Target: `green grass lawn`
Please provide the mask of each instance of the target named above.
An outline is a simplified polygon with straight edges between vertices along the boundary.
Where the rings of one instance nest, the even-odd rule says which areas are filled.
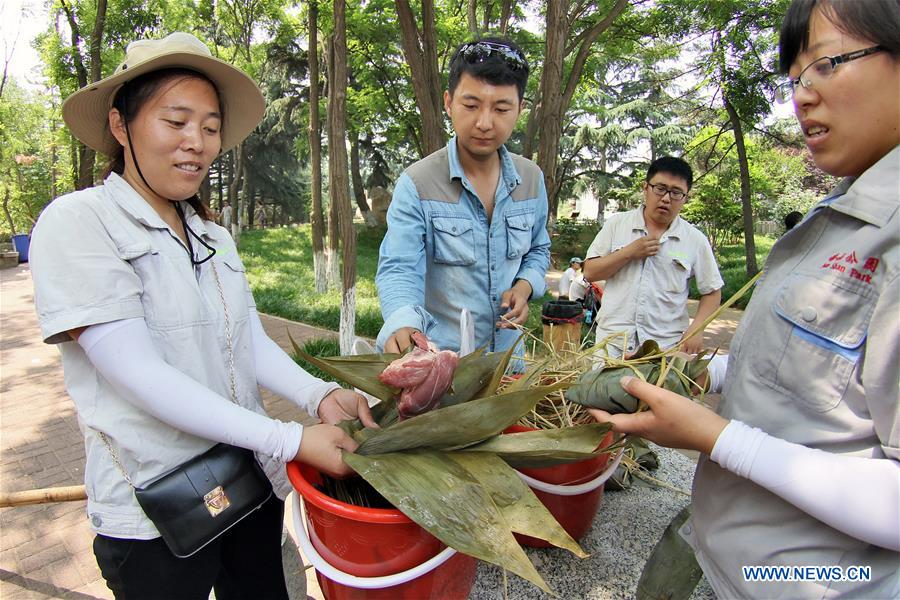
[[[749,279],[746,273],[746,256],[743,242],[739,244],[720,247],[717,254],[721,275],[724,281],[724,286],[722,290],[722,301],[724,302],[737,292]],[[757,235],[755,240],[757,263],[758,268],[762,269],[769,253],[776,240],[770,237]],[[735,308],[745,308],[752,295],[752,289],[735,304]],[[692,284],[691,298],[700,298],[693,282]]]
[[[309,224],[298,227],[251,230],[242,233],[240,252],[259,311],[337,331],[340,323],[340,289],[330,289],[324,294],[316,294],[311,241]],[[374,278],[380,241],[384,231],[363,231],[358,238],[356,302],[357,335],[375,337],[382,323]]]
[[[309,224],[297,227],[250,230],[242,233],[240,252],[259,311],[337,331],[340,320],[340,289],[330,289],[324,294],[316,294],[313,266],[313,258]],[[359,227],[357,245],[356,334],[374,339],[383,323],[374,279],[377,266],[378,251],[385,229],[367,229]],[[527,327],[540,335],[540,314],[543,303],[552,296],[548,293],[544,298],[532,301]]]

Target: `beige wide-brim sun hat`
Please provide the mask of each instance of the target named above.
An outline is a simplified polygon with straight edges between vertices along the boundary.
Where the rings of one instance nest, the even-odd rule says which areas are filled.
[[[207,46],[192,34],[175,32],[160,40],[137,40],[128,45],[125,58],[112,75],[77,91],[64,102],[62,109],[63,119],[74,136],[87,146],[111,157],[121,146],[109,131],[108,114],[116,93],[123,84],[144,74],[166,68],[186,68],[202,73],[216,85],[224,114],[222,129],[222,153],[235,147],[251,133],[262,119],[265,108],[264,99],[254,80],[241,70],[226,62],[212,56]]]

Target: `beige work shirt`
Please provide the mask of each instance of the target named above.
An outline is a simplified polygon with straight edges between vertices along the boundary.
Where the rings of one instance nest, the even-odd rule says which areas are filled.
[[[134,407],[97,372],[82,348],[65,333],[74,328],[132,318],[144,318],[154,343],[163,360],[225,398],[230,398],[223,305],[209,263],[193,267],[183,244],[146,201],[120,177],[112,173],[104,184],[60,197],[48,205],[36,225],[31,242],[31,264],[39,322],[45,342],[59,344],[67,390],[76,405],[80,426],[85,437],[87,508],[93,530],[109,536],[142,539],[158,538],[158,531],[146,517],[97,432],[105,432],[135,484],[139,487],[210,448],[215,443],[180,431]],[[248,318],[253,299],[234,242],[224,228],[199,218],[187,203],[182,203],[188,225],[218,252],[209,262],[215,262],[227,303],[232,327],[237,399],[240,406],[264,415],[258,387]],[[268,456],[257,455],[277,494],[283,498],[289,490],[283,464]],[[197,261],[208,252],[194,239]]]
[[[724,417],[741,421],[787,441],[839,455],[900,460],[900,276],[900,146],[858,178],[846,180],[803,221],[775,244],[730,348],[731,354],[719,411]],[[720,598],[889,598],[900,598],[900,555],[849,536],[821,522],[760,486],[724,470],[704,456],[695,473],[692,520],[683,530],[696,549],[699,562]],[[745,582],[742,577],[741,566],[768,566],[870,566],[872,581]],[[834,481],[836,496],[847,482]]]
[[[690,324],[687,306],[690,278],[694,277],[700,294],[705,295],[720,289],[723,284],[713,252],[705,235],[679,215],[660,239],[660,249],[657,255],[630,261],[606,281],[602,303],[597,316],[597,342],[614,333],[625,332],[628,340],[627,351],[633,350],[647,340],[655,340],[664,348],[676,344]],[[587,250],[587,259],[606,256],[648,234],[642,206],[634,210],[612,214]]]

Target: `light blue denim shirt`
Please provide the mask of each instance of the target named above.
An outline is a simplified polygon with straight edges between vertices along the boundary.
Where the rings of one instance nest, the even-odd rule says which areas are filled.
[[[501,319],[501,295],[518,279],[528,280],[532,288],[532,297],[541,297],[545,290],[545,274],[549,264],[550,239],[546,229],[548,206],[543,174],[533,162],[500,148],[501,176],[495,195],[491,221],[460,165],[455,136],[447,146],[412,165],[398,179],[387,215],[388,231],[382,243],[376,280],[384,323],[377,339],[377,346],[380,350],[392,333],[403,326],[421,329],[440,349],[460,349],[460,315],[463,308],[468,308],[474,320],[476,348],[487,344],[490,351],[502,351],[512,346],[519,334],[516,329],[496,329],[495,324]]]

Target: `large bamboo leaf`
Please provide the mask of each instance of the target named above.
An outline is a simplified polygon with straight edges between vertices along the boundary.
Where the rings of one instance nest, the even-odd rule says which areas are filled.
[[[476,397],[482,390],[486,389],[503,358],[503,353],[484,353],[484,347],[461,358],[453,376],[451,388],[440,398],[438,407],[446,407],[467,402]]]
[[[686,600],[692,596],[697,584],[702,576],[702,571],[689,544],[683,539],[679,531],[690,516],[691,505],[688,505],[673,518],[654,548],[643,569],[635,594],[637,600],[657,600],[663,598],[670,600]]]
[[[448,449],[461,448],[481,441],[499,433],[517,421],[531,410],[544,396],[560,387],[559,385],[527,389],[512,393],[505,393],[431,411],[399,422],[387,428],[366,431],[366,438],[355,452],[365,455],[380,454],[415,448]]]
[[[366,392],[382,400],[387,400],[398,394],[401,390],[384,384],[378,379],[378,375],[394,360],[401,356],[397,354],[376,354],[322,358],[312,356],[299,347],[294,340],[290,338],[294,351],[305,360],[341,381]]]
[[[478,398],[490,396],[496,394],[508,366],[510,360],[524,334],[521,334],[505,353],[500,354],[501,359],[494,369],[493,374],[490,380],[475,397]],[[491,353],[495,355],[500,353]]]
[[[544,540],[556,546],[570,551],[580,558],[589,556],[565,530],[509,465],[499,458],[491,454],[478,455],[461,452],[454,452],[447,455],[461,465],[481,482],[484,489],[488,491],[495,505],[501,512],[508,526],[512,531]]]
[[[609,448],[597,449],[600,443],[612,427],[610,423],[593,423],[571,427],[506,434],[493,437],[481,443],[465,448],[464,452],[483,452],[496,454],[512,467],[523,468],[545,467],[589,459],[605,452],[610,452]]]
[[[503,515],[494,502],[486,486],[460,464],[443,452],[412,451],[370,456],[344,452],[344,460],[399,510],[447,545],[461,552],[497,565],[518,574],[550,594],[550,590],[514,538]]]

